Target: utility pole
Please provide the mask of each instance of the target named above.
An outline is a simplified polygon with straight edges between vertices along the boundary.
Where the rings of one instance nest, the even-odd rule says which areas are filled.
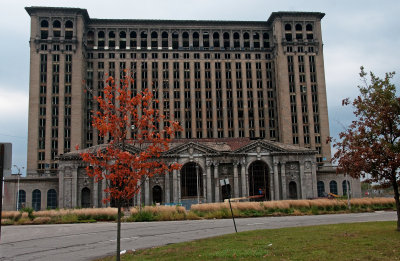
[[[3,178],[4,160],[4,155],[5,153],[4,144],[0,144],[0,243],[1,241],[1,219],[2,213],[3,195]]]

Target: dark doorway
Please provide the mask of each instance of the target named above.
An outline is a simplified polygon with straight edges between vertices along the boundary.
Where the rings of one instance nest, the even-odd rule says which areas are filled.
[[[197,164],[193,162],[191,162],[184,165],[181,170],[181,197],[184,198],[193,197],[197,197],[198,195],[198,189],[199,191],[199,196],[202,197],[203,189],[203,183],[202,172],[203,174],[201,167]]]
[[[297,186],[296,182],[292,181],[289,184],[289,198],[291,199],[295,199],[299,198],[297,196]]]
[[[157,185],[153,187],[152,192],[153,198],[153,202],[154,204],[159,203],[161,204],[162,202],[162,188],[159,186]]]
[[[81,207],[84,208],[89,208],[90,206],[90,189],[86,187],[82,189],[81,198]]]
[[[248,170],[249,174],[249,195],[252,196],[257,196],[257,198],[255,199],[262,200],[269,200],[268,179],[268,165],[265,163],[261,161],[258,161],[254,162],[250,165]]]
[[[228,185],[223,185],[222,188],[222,194],[223,200],[230,198],[231,194],[231,188],[230,184],[226,184]]]

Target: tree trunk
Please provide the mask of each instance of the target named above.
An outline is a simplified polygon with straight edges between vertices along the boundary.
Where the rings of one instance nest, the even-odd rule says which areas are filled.
[[[121,229],[121,205],[120,200],[117,200],[118,213],[117,220],[117,251],[116,260],[119,261],[120,261],[120,247]]]
[[[398,186],[396,178],[395,177],[392,181],[392,183],[394,191],[394,196],[396,205],[397,217],[397,231],[400,231],[400,208],[399,191]]]

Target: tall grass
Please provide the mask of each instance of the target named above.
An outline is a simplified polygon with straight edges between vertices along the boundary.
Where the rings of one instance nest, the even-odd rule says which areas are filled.
[[[315,199],[313,200],[288,200],[256,202],[232,202],[233,213],[237,217],[271,216],[284,215],[302,215],[336,213],[344,213],[349,212],[346,199]],[[117,208],[88,208],[84,209],[67,209],[38,211],[31,213],[20,211],[2,211],[3,224],[7,225],[12,224],[36,224],[59,223],[96,222],[97,221],[115,221],[117,217]],[[177,220],[223,218],[229,218],[231,215],[228,202],[218,203],[196,204],[192,206],[190,211],[186,211],[184,207],[180,206],[148,206],[144,207],[140,210],[136,207],[129,209],[129,216],[124,218],[127,221],[158,221]],[[350,200],[351,206],[351,212],[360,212],[390,209],[395,209],[395,202],[394,198],[355,198]]]

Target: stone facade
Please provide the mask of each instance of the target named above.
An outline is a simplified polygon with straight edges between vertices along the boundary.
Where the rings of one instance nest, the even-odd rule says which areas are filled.
[[[193,188],[193,172],[200,173],[201,202],[218,202],[224,198],[226,187],[222,189],[217,183],[220,178],[229,178],[233,197],[257,196],[257,190],[268,200],[292,198],[313,198],[318,196],[318,180],[321,190],[329,191],[328,179],[337,180],[338,193],[343,190],[340,176],[330,176],[336,169],[329,168],[331,155],[330,145],[324,142],[329,135],[321,23],[324,14],[317,12],[275,12],[265,21],[203,21],[91,19],[84,8],[26,7],[31,19],[30,52],[30,80],[27,178],[20,185],[26,189],[26,195],[34,193],[28,188],[38,180],[50,185],[49,179],[58,181],[58,207],[102,206],[103,190],[107,184],[96,184],[83,173],[84,167],[75,154],[73,147],[87,148],[100,145],[105,142],[91,126],[90,117],[96,106],[93,102],[93,95],[102,95],[105,75],[113,75],[117,83],[126,68],[132,73],[135,81],[130,90],[136,93],[148,87],[159,101],[157,108],[171,119],[180,122],[183,130],[176,134],[177,139],[166,159],[183,164],[183,170],[145,181],[141,193],[134,202],[148,204],[155,201],[174,203],[196,200],[198,188]],[[11,187],[16,183],[11,177],[8,181]],[[135,135],[129,130],[128,140]],[[46,188],[40,189],[42,198]],[[87,87],[93,92],[83,92]],[[174,152],[178,148],[182,150],[179,154]],[[55,190],[50,190],[51,199]],[[262,188],[255,188],[262,183]],[[40,207],[45,208],[45,201]]]

